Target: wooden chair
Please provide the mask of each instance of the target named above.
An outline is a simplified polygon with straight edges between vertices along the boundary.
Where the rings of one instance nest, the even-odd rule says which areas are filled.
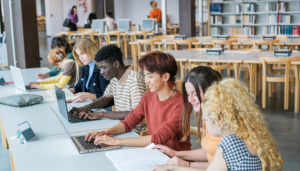
[[[248,35],[229,35],[229,38],[239,38],[248,39]]]
[[[83,35],[84,38],[88,38],[92,40],[94,43],[98,45],[99,42],[101,42],[99,38],[99,40],[95,39],[95,38],[94,34],[97,32],[84,32]]]
[[[279,43],[279,40],[254,40],[253,43],[253,48],[255,49],[259,48],[257,49],[261,49],[262,44],[263,45],[265,45],[269,46],[269,51],[272,51],[273,44],[275,43]]]
[[[179,45],[184,45],[187,47],[184,49],[192,49],[192,43],[194,42],[198,42],[198,40],[174,40],[174,46],[175,50],[179,50]]]
[[[231,41],[229,40],[213,40],[212,43],[213,43],[213,47],[216,48],[216,45],[219,45],[224,49],[225,44],[228,48],[228,50],[231,50]]]
[[[120,39],[120,33],[122,32],[108,32],[107,35],[108,33],[107,40],[108,44],[113,44],[117,45],[121,50],[121,44],[124,44],[124,41]],[[113,40],[112,37],[116,37],[116,40]]]
[[[175,87],[173,88],[177,89],[181,94],[182,92],[182,80],[179,80],[175,81]],[[146,131],[142,131],[140,134],[140,136],[144,136],[149,135],[148,130],[144,130]],[[146,84],[147,90],[149,90],[149,86],[147,85]],[[179,89],[176,88],[177,86],[178,88]],[[144,118],[143,122],[145,120]]]
[[[262,57],[259,58],[262,62],[263,74],[262,79],[263,83],[262,94],[262,108],[266,108],[266,90],[267,82],[269,82],[269,95],[271,92],[271,85],[270,83],[277,82],[283,82],[285,83],[284,90],[284,109],[286,110],[288,109],[289,101],[289,82],[293,82],[296,80],[295,77],[296,76],[290,75],[290,70],[291,62],[294,61],[298,61],[299,59],[299,55],[298,57],[282,58]],[[281,75],[267,74],[267,65],[269,65],[270,64],[285,64],[286,67],[284,75]],[[296,102],[294,103],[298,105],[298,102]],[[296,83],[297,86],[300,84],[298,83]],[[297,88],[297,92],[298,91],[298,87],[295,87]],[[297,94],[296,92],[295,95]]]
[[[92,29],[88,29],[80,28],[76,31],[81,32],[92,32],[94,30]]]

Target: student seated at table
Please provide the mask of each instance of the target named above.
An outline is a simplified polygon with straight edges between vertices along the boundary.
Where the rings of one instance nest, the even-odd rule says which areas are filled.
[[[74,50],[73,51],[77,67],[82,69],[79,75],[79,70],[77,70],[76,76],[80,75],[77,83],[69,90],[75,94],[76,98],[72,99],[72,102],[81,102],[87,99],[95,100],[103,95],[105,90],[109,83],[108,79],[107,81],[100,73],[100,69],[97,66],[95,60],[95,56],[98,50],[98,47],[91,40],[86,38],[83,38],[78,40],[74,46]],[[113,104],[113,99],[104,107],[107,111],[111,111],[111,107]]]
[[[71,113],[77,112],[76,116],[80,118],[99,119],[102,117],[106,117],[106,118],[123,120],[129,113],[132,110],[137,106],[140,100],[146,91],[146,87],[144,81],[142,77],[139,73],[134,70],[132,66],[125,66],[123,62],[122,55],[120,48],[115,45],[109,45],[100,49],[95,56],[95,60],[100,68],[100,72],[102,76],[106,79],[111,81],[108,86],[107,86],[103,96],[100,97],[92,103],[83,107],[79,108],[74,107],[71,111]],[[90,109],[102,108],[108,105],[113,98],[114,98],[115,107],[116,111],[110,112],[99,112],[89,113]]]
[[[216,137],[223,137],[221,141],[218,145],[217,150],[212,161],[206,170],[209,171],[222,170],[240,171],[241,170],[261,170],[265,171],[272,170],[282,170],[283,162],[279,153],[275,142],[271,135],[268,131],[262,114],[257,104],[255,104],[255,96],[249,92],[248,88],[244,84],[237,80],[233,79],[226,79],[217,84],[211,86],[205,93],[202,104],[203,115],[204,121],[209,131]],[[190,164],[189,162],[176,166],[172,165],[172,163],[168,161],[166,166],[156,166],[153,170],[159,171],[170,170],[176,171],[187,170],[204,170],[206,169],[193,168],[189,168]],[[169,160],[175,161],[174,158]]]
[[[73,48],[72,47],[67,41],[65,36],[60,36],[62,37],[55,37],[52,39],[51,46],[52,49],[59,49],[67,54],[67,58],[75,60],[74,59],[72,52]],[[38,79],[42,79],[58,75],[59,74],[64,70],[55,66],[54,66],[51,71],[47,72],[49,73],[42,74],[38,74],[37,77]]]
[[[85,138],[86,141],[90,141],[93,137],[97,137],[94,142],[96,144],[102,143],[110,145],[116,145],[139,146],[141,147],[149,145],[151,143],[162,144],[179,151],[192,149],[189,137],[181,143],[182,136],[180,126],[181,115],[183,104],[181,93],[173,88],[175,83],[175,78],[177,71],[177,63],[172,55],[157,51],[155,51],[147,54],[138,60],[138,63],[141,69],[143,69],[145,77],[145,81],[148,85],[150,90],[145,93],[138,105],[134,110],[132,110],[126,118],[118,124],[104,132],[96,132],[88,133]],[[115,135],[128,132],[135,128],[145,117],[149,134],[150,135],[133,138],[115,138],[106,135]]]
[[[29,85],[30,88],[45,89],[54,89],[54,85],[55,85],[60,88],[64,88],[67,84],[70,86],[74,85],[76,82],[76,65],[74,60],[68,59],[66,54],[62,51],[58,49],[54,49],[50,51],[48,55],[48,59],[52,66],[56,66],[59,68],[63,69],[63,72],[61,73],[56,77],[52,79],[44,81],[38,82],[31,82]]]
[[[160,144],[152,148],[157,149],[171,157],[177,156],[180,163],[188,164],[188,162],[183,160],[200,161],[202,162],[193,162],[189,163],[191,167],[207,168],[209,164],[212,160],[215,153],[217,149],[217,144],[221,141],[221,137],[214,137],[208,130],[203,120],[202,115],[201,102],[203,101],[203,97],[206,91],[214,82],[218,82],[222,80],[222,75],[218,71],[214,70],[210,67],[206,66],[199,66],[192,69],[185,77],[182,84],[183,92],[182,92],[184,108],[182,117],[181,128],[183,137],[182,142],[188,138],[190,131],[190,117],[193,107],[194,111],[201,113],[199,114],[198,121],[198,129],[199,139],[201,142],[201,146],[202,148],[194,150],[188,151],[176,151]],[[204,130],[203,135],[201,135],[200,126],[201,121]]]

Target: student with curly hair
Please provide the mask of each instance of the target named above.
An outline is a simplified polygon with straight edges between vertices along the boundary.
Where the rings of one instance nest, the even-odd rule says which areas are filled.
[[[191,144],[189,138],[182,142],[180,142],[182,135],[180,131],[180,117],[183,105],[181,93],[173,88],[175,84],[175,77],[177,73],[177,66],[176,61],[172,55],[158,51],[154,51],[146,54],[138,60],[139,67],[143,69],[145,77],[145,81],[149,87],[150,91],[148,91],[144,94],[137,107],[131,111],[127,117],[120,123],[109,129],[105,133],[99,132],[88,133],[86,136],[86,140],[90,141],[95,136],[94,144],[105,143],[103,144],[114,145],[139,146],[141,147],[146,146],[152,143],[158,144],[162,144],[179,151],[191,149]],[[107,134],[111,135],[115,135],[128,132],[135,128],[145,117],[149,134],[150,135],[132,138],[115,138],[105,135]]]
[[[100,70],[101,75],[107,80],[111,80],[105,91],[103,96],[100,97],[90,104],[80,108],[76,108],[74,107],[71,111],[71,113],[78,111],[76,116],[80,118],[99,119],[102,117],[113,119],[123,120],[127,116],[131,110],[135,109],[146,90],[146,86],[142,77],[139,73],[134,70],[132,66],[125,66],[123,62],[121,50],[115,45],[109,45],[100,49],[95,56],[95,60]],[[114,98],[115,107],[116,111],[106,112],[99,112],[89,113],[90,109],[102,108],[108,104]]]
[[[260,109],[255,103],[255,96],[249,92],[248,88],[244,84],[237,80],[233,79],[226,79],[217,84],[213,85],[206,91],[202,105],[204,121],[208,129],[215,137],[224,137],[219,144],[215,156],[206,171],[223,170],[229,170],[233,171],[248,170],[266,171],[270,170],[278,171],[282,170],[283,162],[279,153],[275,142],[268,130]],[[164,166],[157,166],[152,169],[155,170],[171,170],[175,171],[192,170],[202,170],[180,166],[166,165]]]

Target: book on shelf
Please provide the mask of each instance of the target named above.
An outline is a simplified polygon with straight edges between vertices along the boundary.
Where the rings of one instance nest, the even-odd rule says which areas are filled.
[[[222,24],[222,19],[223,21],[222,16],[211,16],[211,20],[210,18],[211,25],[216,24]]]
[[[256,35],[256,27],[255,26],[251,26],[249,27],[244,27],[243,30],[243,34],[245,35],[252,36]]]
[[[240,16],[232,15],[234,16],[229,16],[229,23],[232,24],[240,24],[241,22],[241,16]]]
[[[278,7],[278,11],[281,12],[286,12],[287,7],[285,2],[279,2]]]
[[[210,4],[210,12],[213,13],[221,13],[222,11],[222,4]]]
[[[278,34],[282,35],[295,36],[299,36],[300,34],[300,30],[299,26],[278,26]]]
[[[237,4],[236,5],[236,13],[241,13],[242,9],[241,10],[241,5]]]
[[[279,14],[278,17],[278,23],[281,23],[290,24],[291,20],[291,16],[286,14]]]
[[[275,26],[264,26],[263,29],[263,35],[276,35],[277,33],[277,27]]]
[[[241,35],[242,33],[242,29],[239,27],[231,27],[233,28],[228,28],[228,35]]]
[[[243,20],[244,24],[255,24],[256,22],[256,15],[243,15]]]
[[[216,36],[221,35],[221,28],[219,27],[211,27],[211,34],[212,36]]]
[[[267,15],[267,23],[270,24],[276,24],[276,14],[269,14],[271,15]]]
[[[277,5],[276,2],[272,2],[270,3],[266,3],[265,6],[265,10],[271,12],[273,11],[274,13],[277,9]]]
[[[223,2],[223,0],[210,0],[210,2]]]
[[[255,12],[256,11],[255,4],[251,3],[246,3],[248,4],[243,4],[243,11],[246,12]]]

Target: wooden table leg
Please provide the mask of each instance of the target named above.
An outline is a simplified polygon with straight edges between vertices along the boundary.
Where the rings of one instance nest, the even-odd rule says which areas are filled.
[[[250,84],[249,82],[250,88],[250,92],[253,94],[255,94],[255,86],[256,88],[255,83],[255,79],[257,64],[251,63],[250,65],[249,63],[249,68],[250,80]]]
[[[11,171],[17,171],[17,170],[13,156],[12,152],[10,151],[12,150],[9,150],[10,154],[11,167]]]
[[[124,50],[126,60],[128,56],[127,47],[127,42],[128,44],[127,39],[127,35],[125,35],[123,36],[124,42]]]
[[[183,61],[179,61],[180,73],[180,79],[183,80],[184,76],[184,72]]]
[[[133,66],[135,71],[139,71],[137,69],[137,59],[136,52],[136,48],[135,44],[131,44],[132,52]]]
[[[293,65],[295,76],[295,92],[294,97],[295,95],[294,106],[294,113],[299,113],[299,66],[295,65]]]
[[[9,146],[8,143],[4,128],[4,126],[1,120],[1,119],[0,117],[1,131],[1,136],[3,147],[4,149],[8,149]]]
[[[235,79],[239,80],[240,76],[240,72],[239,74],[240,70],[240,65],[242,64],[238,63],[233,63],[234,71],[235,75]]]

